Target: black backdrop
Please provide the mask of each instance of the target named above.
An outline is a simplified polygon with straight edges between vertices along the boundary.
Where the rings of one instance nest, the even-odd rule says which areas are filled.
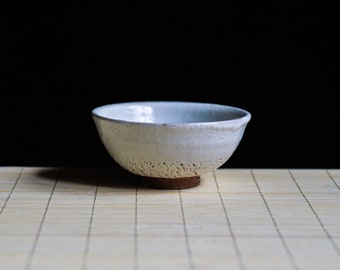
[[[23,5],[3,9],[1,18],[3,51],[0,107],[1,132],[0,137],[0,165],[79,166],[116,166],[101,144],[91,117],[91,110],[97,106],[110,103],[139,100],[176,100],[218,103],[242,107],[252,113],[252,118],[246,130],[243,140],[234,154],[224,167],[303,168],[339,168],[340,138],[339,124],[340,108],[338,99],[339,81],[338,24],[333,7],[312,6],[309,2],[295,1],[256,3],[250,4],[228,1],[227,6],[218,3],[170,2],[134,2],[115,4],[104,2],[70,2],[32,6],[29,2]]]

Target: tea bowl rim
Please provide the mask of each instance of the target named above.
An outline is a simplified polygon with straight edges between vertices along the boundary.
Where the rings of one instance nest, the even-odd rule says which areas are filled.
[[[93,118],[97,118],[103,120],[117,123],[134,125],[157,126],[170,126],[177,127],[211,125],[216,125],[230,123],[230,124],[242,121],[245,123],[248,123],[252,117],[252,114],[247,110],[237,106],[222,104],[223,103],[201,102],[192,101],[160,100],[156,101],[150,100],[151,101],[146,100],[144,101],[131,101],[111,103],[107,103],[96,107],[92,109],[91,114]],[[227,109],[243,114],[240,116],[235,118],[223,120],[202,121],[192,122],[168,122],[164,121],[156,122],[138,121],[134,121],[117,118],[106,116],[100,113],[100,110],[104,109],[104,108],[133,105],[156,105],[156,104],[179,105],[183,106],[186,105],[197,105],[203,108],[213,108],[211,107]]]

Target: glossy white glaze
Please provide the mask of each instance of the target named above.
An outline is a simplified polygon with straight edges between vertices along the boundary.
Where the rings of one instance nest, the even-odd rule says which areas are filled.
[[[250,113],[242,109],[225,105],[204,103],[167,101],[156,101],[154,102],[129,102],[104,105],[93,110],[92,115],[101,140],[111,157],[125,169],[137,175],[162,178],[176,178],[198,176],[216,169],[225,163],[232,155],[241,141],[246,127],[251,118]]]

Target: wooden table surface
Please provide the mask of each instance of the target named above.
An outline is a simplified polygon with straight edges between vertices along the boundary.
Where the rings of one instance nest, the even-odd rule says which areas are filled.
[[[340,269],[340,169],[220,169],[202,176],[201,185],[195,188],[178,190],[159,190],[144,188],[137,183],[140,178],[119,169],[86,168],[0,167],[0,270],[53,270],[74,270],[129,269],[133,270],[168,269],[208,270],[212,269],[237,270],[253,269],[312,270]]]

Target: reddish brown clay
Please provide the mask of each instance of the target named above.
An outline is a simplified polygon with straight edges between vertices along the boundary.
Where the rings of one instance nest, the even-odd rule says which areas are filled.
[[[177,178],[171,179],[165,178],[145,177],[142,178],[141,184],[146,187],[158,189],[181,189],[192,188],[198,186],[200,183],[200,176],[195,176],[191,177]]]

